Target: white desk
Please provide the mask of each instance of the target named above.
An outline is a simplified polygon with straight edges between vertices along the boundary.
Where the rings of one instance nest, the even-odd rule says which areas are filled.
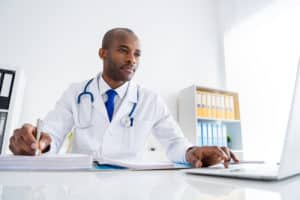
[[[0,200],[53,200],[79,200],[77,199],[91,200],[95,199],[100,200],[148,200],[152,199],[159,200],[213,200],[217,199],[226,200],[250,200],[254,199],[287,200],[300,199],[300,176],[278,182],[264,182],[245,180],[218,178],[192,175],[188,175],[178,171],[134,171],[121,170],[117,171],[75,172],[30,172],[0,171]]]

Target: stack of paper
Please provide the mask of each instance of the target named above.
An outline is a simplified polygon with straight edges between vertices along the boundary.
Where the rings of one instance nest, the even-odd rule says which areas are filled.
[[[90,169],[93,165],[93,161],[91,156],[83,154],[75,154],[53,155],[47,154],[49,155],[33,156],[22,156],[8,155],[4,155],[0,156],[0,170],[69,170],[86,169]]]
[[[148,161],[136,159],[122,158],[102,158],[100,159],[96,159],[96,162],[100,165],[109,165],[123,167],[130,169],[137,170],[164,169],[173,169],[175,166],[175,164],[171,162],[167,161]]]

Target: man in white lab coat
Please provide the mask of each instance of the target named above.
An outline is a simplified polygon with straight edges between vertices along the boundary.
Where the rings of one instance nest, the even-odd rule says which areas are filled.
[[[53,110],[49,112],[44,120],[41,137],[38,143],[36,139],[37,128],[27,123],[20,128],[15,130],[13,135],[10,139],[10,150],[16,155],[34,155],[37,148],[40,149],[43,153],[50,152],[56,153],[60,148],[67,134],[72,130],[74,135],[72,143],[72,153],[85,153],[93,155],[95,157],[114,157],[119,156],[138,157],[142,155],[145,143],[150,133],[153,133],[166,150],[167,155],[169,159],[175,162],[189,162],[195,167],[203,167],[223,162],[226,168],[230,160],[238,161],[235,155],[226,147],[197,147],[188,142],[178,125],[171,115],[162,99],[156,94],[133,83],[131,80],[137,70],[141,53],[139,45],[139,40],[135,33],[129,29],[125,28],[116,28],[107,32],[103,38],[102,46],[99,50],[99,55],[103,62],[103,71],[90,80],[85,81],[71,85],[65,92],[59,100]]]

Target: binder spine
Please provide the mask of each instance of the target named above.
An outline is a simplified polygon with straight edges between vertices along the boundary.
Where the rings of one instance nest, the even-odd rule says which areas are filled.
[[[0,109],[9,109],[9,104],[12,92],[14,80],[15,78],[15,72],[13,71],[2,69],[0,69]]]

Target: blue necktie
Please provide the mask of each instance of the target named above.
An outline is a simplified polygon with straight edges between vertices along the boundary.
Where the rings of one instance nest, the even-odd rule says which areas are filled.
[[[111,122],[114,111],[114,99],[117,93],[112,89],[111,89],[107,91],[106,92],[108,98],[105,104],[107,111],[109,119],[110,123]]]

